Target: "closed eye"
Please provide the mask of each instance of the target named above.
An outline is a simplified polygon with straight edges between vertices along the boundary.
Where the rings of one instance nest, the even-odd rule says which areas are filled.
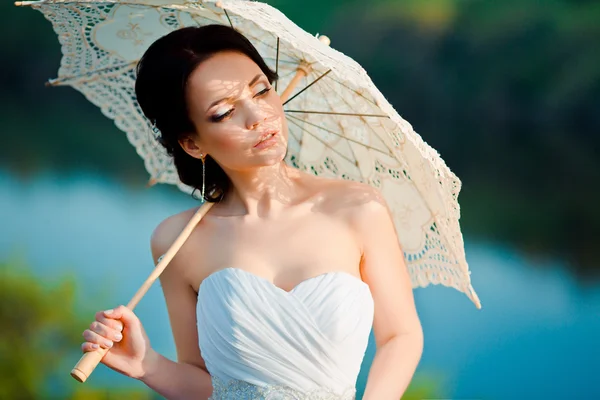
[[[212,116],[211,119],[214,122],[218,122],[223,121],[223,120],[231,115],[235,109],[233,107],[226,112],[222,114]],[[269,86],[257,93],[254,97],[260,97],[266,95],[272,88],[273,87]]]
[[[273,87],[268,87],[264,89],[257,93],[254,97],[258,97],[264,95],[269,92],[272,88]]]
[[[212,116],[211,119],[214,122],[219,122],[223,120],[227,117],[231,115],[234,110],[234,108],[231,108],[231,109],[224,113],[225,114],[216,115]]]

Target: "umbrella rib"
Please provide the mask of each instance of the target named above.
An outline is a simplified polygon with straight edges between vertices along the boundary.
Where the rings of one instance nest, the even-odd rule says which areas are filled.
[[[350,163],[356,165],[356,160],[352,160],[345,155],[340,152],[332,147],[326,142],[313,133],[306,129],[300,126],[297,122],[292,119],[289,121],[291,122],[304,132],[308,133],[309,134],[314,138],[320,142],[326,147],[343,158]],[[304,122],[306,121],[302,121],[300,122]]]
[[[386,142],[387,141],[383,140],[373,127],[365,121],[365,123],[372,132],[379,140],[385,147],[387,147]],[[340,96],[341,100],[351,109],[352,107],[344,96]],[[323,81],[323,83],[329,87],[334,93],[336,92],[330,85],[328,81]],[[384,128],[387,134],[389,135],[389,132]],[[364,96],[360,96],[363,98],[368,101]],[[388,115],[387,118],[391,118]],[[333,80],[336,82],[338,81]]]
[[[320,142],[328,148],[333,152],[337,154],[342,158],[349,162],[349,163],[354,165],[357,169],[359,174],[362,178],[364,181],[365,179],[359,167],[358,168],[357,160],[352,160],[329,145],[324,141],[314,134],[308,130],[302,127],[296,122],[294,120],[290,120],[294,125],[298,126],[298,128],[307,133]]]
[[[260,39],[257,37],[252,35],[248,32],[244,32],[244,36],[245,36],[250,39],[252,39],[256,41],[261,43],[268,48],[273,49],[271,50],[276,50],[276,48],[265,41]],[[302,59],[294,55],[287,53],[282,53],[289,57],[290,61],[281,61],[280,59],[280,62],[290,64],[298,64],[301,60]],[[273,58],[269,58],[267,59],[271,59]]]
[[[334,82],[344,87],[357,95],[372,104],[378,108],[379,108],[377,104],[371,101],[362,95],[356,90],[350,88],[338,81],[332,78],[331,78]],[[329,89],[333,91],[333,92],[337,92],[331,85],[328,81],[323,81],[323,84],[327,85]],[[340,96],[341,98],[346,104],[351,110],[352,108],[350,104],[349,104],[344,96]],[[388,114],[384,116],[389,118]]]
[[[276,50],[276,47],[275,47],[263,40],[255,36],[250,34],[250,32],[245,32],[243,33],[248,39],[252,39],[263,44],[265,46],[273,50]],[[296,57],[289,57],[292,59],[296,59]]]
[[[292,100],[298,96],[310,87],[316,83],[331,72],[331,70],[329,70],[320,76],[315,80],[309,84],[293,96],[290,98],[283,104],[284,106]]]
[[[293,121],[289,121],[291,122],[305,132],[306,132],[316,139],[323,143],[327,147],[350,163],[354,165],[358,172],[358,173],[362,179],[362,181],[366,183],[366,179],[361,170],[359,166],[359,163],[355,156],[354,161],[350,159],[336,150],[330,146],[325,142],[311,132],[299,126],[299,124]],[[309,123],[305,121],[301,121],[309,124],[315,126],[315,125]],[[352,140],[345,137],[343,139],[347,139],[351,141]],[[297,120],[297,118],[291,117],[293,118]],[[335,134],[337,133],[331,132]],[[316,126],[319,128],[321,127]],[[378,149],[373,149],[376,150]]]
[[[318,114],[327,115],[353,116],[364,117],[376,117],[389,118],[389,116],[388,115],[378,114],[359,114],[353,113],[331,112],[326,111],[306,110],[294,110],[286,109],[285,112],[294,113]]]
[[[278,76],[279,68],[279,57],[280,43],[280,39],[281,38],[277,37],[276,56],[276,60],[275,65],[276,71],[275,71]],[[278,80],[278,78],[275,82],[275,90],[277,93]]]
[[[382,154],[386,154],[385,152],[372,146],[362,143],[353,139],[347,138],[347,145],[356,161],[356,165],[359,171],[360,176],[362,177],[363,181],[365,180],[360,167],[360,163],[357,156],[355,151],[351,144],[352,143],[356,143],[363,146],[365,148],[370,149],[376,152],[381,152]],[[325,92],[323,86],[316,86],[322,94],[330,109],[334,109],[329,100],[329,98]],[[343,132],[343,127],[339,121],[337,121],[338,125]],[[384,143],[384,148],[389,153],[390,151]],[[367,122],[361,117],[360,119],[365,123]]]
[[[227,14],[227,10],[223,8],[223,10],[227,18],[232,29],[236,29],[233,26],[233,25],[228,13]]]
[[[288,116],[288,118],[305,123],[314,127],[320,129],[353,143],[355,143],[368,149],[378,152],[387,156],[390,156],[390,154],[379,149],[363,143],[354,139],[352,139],[344,135],[339,133],[323,127],[315,124],[311,122],[304,120],[298,118],[293,116]]]
[[[378,134],[373,128],[373,127],[361,118],[365,124],[372,132],[375,137],[380,141],[384,148],[388,148],[388,154],[380,150],[376,150],[388,156],[393,156],[385,142]],[[367,114],[338,113],[341,115],[352,115],[361,117],[365,116],[374,117],[380,117],[391,118],[387,115]],[[332,88],[330,84],[327,80],[323,80],[323,84],[327,85],[330,90],[335,93],[337,91]],[[343,101],[350,110],[352,107],[348,102],[346,98],[340,95],[342,101]],[[323,91],[321,87],[317,86],[317,88],[322,92],[324,99],[329,99]],[[325,114],[330,112],[309,111],[312,113],[321,113]],[[332,110],[330,102],[326,100]],[[293,113],[295,110],[292,110]]]
[[[355,165],[359,171],[360,176],[364,181],[364,175],[363,177],[362,172],[360,169],[360,164],[354,150],[350,144],[350,142],[356,142],[352,139],[348,139],[350,138],[345,137],[346,141],[346,144],[352,155],[355,160]],[[334,109],[330,101],[329,96],[324,92],[322,87],[317,85],[316,88],[320,91],[323,96],[323,98],[327,104],[328,108],[332,110]],[[340,122],[336,121],[341,130],[343,131],[343,127],[342,127]],[[310,124],[310,122],[306,121],[306,122]],[[334,134],[336,133],[331,132]]]
[[[352,88],[347,86],[344,82],[336,80],[337,79],[331,78],[332,80],[349,90],[354,92],[357,95],[363,98],[370,103],[376,106],[378,106],[377,103],[365,97],[363,94]],[[314,61],[309,64],[311,66],[315,64],[318,64],[318,61]]]
[[[353,92],[357,95],[361,97],[370,103],[378,107],[377,103],[370,99],[366,97],[361,93],[356,90],[349,87],[344,83],[340,81],[338,81],[332,78],[332,80],[333,80],[342,86],[349,90]]]

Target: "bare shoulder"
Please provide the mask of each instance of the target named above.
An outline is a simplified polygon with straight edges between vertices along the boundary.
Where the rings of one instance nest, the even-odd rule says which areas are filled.
[[[154,260],[155,261],[168,250],[182,231],[199,207],[195,207],[173,215],[163,220],[154,230],[151,236],[151,249]]]
[[[384,197],[379,190],[372,186],[364,183],[352,181],[322,179],[319,183],[321,187],[319,191],[322,196],[322,204],[325,209],[337,213],[342,213],[353,220],[360,219],[367,219],[371,217],[384,216],[389,215],[388,206]]]
[[[391,213],[384,197],[378,189],[367,184],[352,181],[332,180],[323,184],[323,188],[318,192],[322,194],[321,210],[327,214],[333,216],[344,223],[357,239],[363,255],[365,250],[373,240],[381,235],[395,236],[395,229]]]

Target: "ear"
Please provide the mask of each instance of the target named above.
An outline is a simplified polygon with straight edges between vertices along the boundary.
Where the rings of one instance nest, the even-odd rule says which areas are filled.
[[[183,150],[188,154],[193,157],[198,159],[202,159],[205,155],[200,146],[193,138],[187,136],[178,140],[179,143]]]

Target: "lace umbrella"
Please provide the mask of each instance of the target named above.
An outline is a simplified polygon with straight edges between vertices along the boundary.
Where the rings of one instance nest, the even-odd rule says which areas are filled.
[[[457,199],[461,184],[436,151],[424,142],[408,122],[401,118],[375,86],[363,68],[354,60],[330,47],[327,38],[310,35],[292,22],[279,11],[264,3],[240,0],[138,0],[118,1],[96,0],[44,0],[16,3],[39,10],[51,22],[61,44],[63,56],[57,78],[49,81],[48,85],[69,85],[80,91],[122,130],[144,161],[151,183],[172,183],[188,193],[191,189],[180,182],[171,159],[156,142],[150,122],[143,115],[134,95],[135,68],[138,60],[153,41],[175,29],[208,24],[226,24],[243,33],[256,47],[269,66],[279,74],[278,90],[282,98],[289,128],[288,163],[313,174],[365,182],[379,189],[389,204],[414,287],[438,284],[452,287],[466,294],[479,309],[480,302],[471,285],[459,223],[459,205]],[[129,305],[133,307],[177,251],[193,227],[210,207],[207,202],[199,211]]]

